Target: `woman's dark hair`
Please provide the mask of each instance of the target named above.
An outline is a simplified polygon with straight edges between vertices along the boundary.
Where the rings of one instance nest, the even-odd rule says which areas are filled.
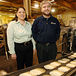
[[[15,16],[12,20],[12,21],[16,20],[14,21],[18,21],[18,18],[16,14]],[[17,11],[21,8],[23,8],[25,12],[25,8],[23,7],[19,7],[18,9],[17,7]],[[28,21],[27,17],[27,13],[26,15],[26,18],[24,20]]]

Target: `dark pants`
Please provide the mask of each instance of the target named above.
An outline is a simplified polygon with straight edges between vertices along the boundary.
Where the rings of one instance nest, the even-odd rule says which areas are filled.
[[[17,58],[16,57],[17,61],[17,69],[19,70],[20,69],[24,69],[24,65],[25,63],[26,67],[32,66],[33,60],[33,46],[31,40],[28,44],[24,45],[24,43],[15,43],[15,50]]]
[[[39,63],[40,63],[50,60],[54,60],[56,58],[57,52],[57,48],[56,43],[52,43],[47,45],[48,44],[43,44],[37,43],[36,46],[38,59]]]

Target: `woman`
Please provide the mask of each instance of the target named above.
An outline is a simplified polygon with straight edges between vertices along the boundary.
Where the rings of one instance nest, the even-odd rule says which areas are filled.
[[[20,70],[18,69],[23,69],[24,67],[24,63],[26,66],[27,67],[32,66],[33,60],[33,47],[34,45],[34,50],[35,48],[34,42],[32,38],[31,28],[31,24],[24,19],[26,19],[25,10],[23,7],[19,7],[17,11],[16,16],[13,21],[12,21],[8,24],[7,33],[7,38],[8,46],[10,51],[8,52],[11,54],[11,58],[13,59],[17,59],[17,69]],[[32,43],[33,41],[33,44]]]

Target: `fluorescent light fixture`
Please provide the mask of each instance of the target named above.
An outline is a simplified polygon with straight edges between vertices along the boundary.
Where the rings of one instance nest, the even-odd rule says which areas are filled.
[[[7,2],[9,1],[0,0],[0,2]]]
[[[10,15],[10,17],[15,17],[15,15]]]

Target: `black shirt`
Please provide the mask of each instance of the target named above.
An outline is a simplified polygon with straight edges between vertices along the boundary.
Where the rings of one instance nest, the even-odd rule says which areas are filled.
[[[35,20],[32,26],[32,34],[35,41],[41,43],[47,43],[50,42],[48,43],[56,42],[60,35],[60,23],[59,22],[55,17],[51,16],[49,17],[51,18],[45,18],[42,16],[41,16],[36,19]]]

